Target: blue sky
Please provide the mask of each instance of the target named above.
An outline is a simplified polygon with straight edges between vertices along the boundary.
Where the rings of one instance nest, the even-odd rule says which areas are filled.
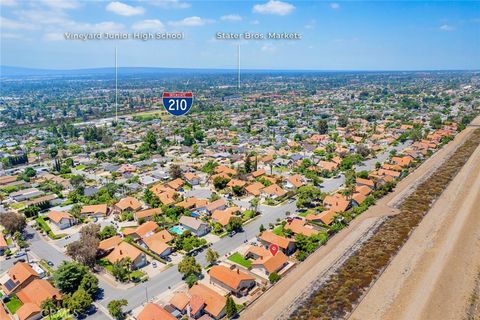
[[[105,67],[113,65],[114,46],[118,46],[119,66],[219,68],[235,68],[237,42],[215,40],[215,32],[297,32],[303,35],[302,40],[282,40],[240,41],[243,68],[266,69],[368,70],[480,69],[480,2],[472,1],[457,2],[383,1],[366,2],[356,1],[341,2],[260,0],[256,1],[146,0],[126,1],[34,0],[1,0],[1,65],[63,69]],[[124,40],[120,41],[70,41],[63,38],[64,32],[123,32],[130,33],[135,31],[154,32],[184,32],[185,40],[155,41]]]

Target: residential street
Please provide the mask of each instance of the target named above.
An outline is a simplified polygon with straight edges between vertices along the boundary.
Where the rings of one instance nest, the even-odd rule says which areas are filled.
[[[101,297],[98,301],[103,307],[107,308],[108,302],[115,299],[126,299],[129,301],[128,308],[130,310],[139,306],[147,301],[147,297],[151,299],[165,291],[169,287],[174,287],[182,282],[182,276],[178,271],[176,266],[172,266],[149,280],[148,282],[139,284],[134,287],[125,290],[114,287],[107,283],[103,280],[99,278],[99,285],[103,292]],[[212,248],[218,252],[222,256],[228,253],[233,252],[247,240],[250,241],[258,235],[260,225],[263,225],[267,229],[270,223],[276,223],[278,219],[282,219],[286,217],[286,211],[293,212],[297,209],[294,201],[277,207],[273,207],[261,205],[257,208],[262,214],[244,227],[244,232],[239,233],[232,237],[226,237],[221,239],[213,244]],[[72,260],[61,252],[59,245],[55,246],[46,241],[29,225],[26,230],[32,237],[30,240],[30,259],[34,256],[47,261],[52,261],[56,268],[63,260]],[[7,270],[12,266],[16,259],[11,259],[1,263],[0,270],[3,272]],[[204,266],[206,265],[206,249],[195,258]],[[97,308],[97,313],[88,317],[90,319],[104,319],[106,315],[100,316],[101,310]],[[56,242],[63,245],[66,241]],[[73,241],[74,237],[69,239],[69,241]],[[242,205],[249,205],[243,202]]]

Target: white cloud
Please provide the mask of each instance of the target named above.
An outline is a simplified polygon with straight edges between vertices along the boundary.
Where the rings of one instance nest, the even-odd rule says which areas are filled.
[[[140,6],[135,7],[118,1],[113,1],[115,2],[111,2],[106,6],[106,10],[122,16],[130,16],[142,14],[145,12],[144,8]]]
[[[3,6],[16,6],[17,4],[16,0],[0,0],[0,5]]]
[[[215,22],[212,20],[208,19],[204,19],[197,16],[191,16],[193,17],[188,17],[178,21],[170,21],[169,24],[173,26],[180,27],[186,27],[203,26],[210,23]]]
[[[446,24],[444,24],[440,26],[440,30],[443,31],[447,32],[452,31],[456,30],[455,29],[453,26]]]
[[[254,20],[250,21],[250,24],[255,25],[261,24],[260,23],[260,21],[258,20]]]
[[[242,17],[240,15],[236,14],[228,14],[230,15],[225,15],[220,18],[223,21],[228,21],[233,22],[242,21]]]
[[[2,17],[0,17],[0,28],[4,29],[21,30],[30,30],[34,29],[34,25],[27,23],[17,21]]]
[[[53,9],[61,10],[68,9],[74,9],[79,7],[80,5],[78,1],[74,0],[41,0],[40,2],[49,7]]]
[[[185,9],[190,7],[190,4],[186,2],[183,2],[179,0],[149,0],[148,3],[166,9]]]
[[[148,20],[139,21],[132,25],[132,29],[135,30],[150,30],[159,31],[159,32],[164,30],[164,25],[160,20],[154,19],[146,19]]]
[[[330,8],[336,10],[336,9],[340,9],[340,4],[338,3],[330,3]]]
[[[282,16],[290,14],[295,8],[296,7],[291,4],[286,2],[284,2],[277,0],[269,0],[267,3],[254,5],[253,10],[254,13],[267,14],[281,15]]]

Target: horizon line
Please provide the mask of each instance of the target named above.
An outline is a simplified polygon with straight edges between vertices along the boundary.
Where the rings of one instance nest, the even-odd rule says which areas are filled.
[[[294,71],[303,72],[443,72],[479,72],[480,68],[476,69],[471,69],[467,68],[463,69],[441,69],[429,68],[423,69],[301,69],[303,68],[295,69],[259,68],[249,68],[242,71],[286,71],[290,72]],[[30,67],[6,65],[0,65],[0,68],[13,68],[40,71],[82,71],[95,70],[110,69],[115,70],[115,67],[110,66],[98,67],[61,68]],[[237,72],[237,68],[233,67],[174,67],[152,66],[124,66],[117,69],[169,69],[192,70],[213,70]]]

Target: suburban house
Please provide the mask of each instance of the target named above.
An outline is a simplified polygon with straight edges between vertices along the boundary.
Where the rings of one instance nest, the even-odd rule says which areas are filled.
[[[190,296],[190,300],[189,304],[191,316],[196,319],[199,319],[202,315],[207,314],[211,317],[215,319],[220,319],[225,316],[226,298],[219,294],[215,291],[201,284],[197,284],[190,288],[188,292]]]
[[[304,185],[303,179],[301,175],[297,174],[290,176],[286,179],[285,188],[290,189],[296,189]]]
[[[282,189],[279,185],[275,184],[271,184],[270,186],[266,187],[261,190],[261,194],[266,197],[270,197],[272,199],[276,199],[276,198],[284,196],[286,193],[286,191]]]
[[[35,279],[16,294],[18,298],[22,303],[23,305],[17,310],[16,315],[19,320],[31,320],[38,319],[42,318],[42,311],[41,306],[44,301],[48,299],[52,299],[57,301],[62,299],[61,293],[46,280],[42,279]]]
[[[240,208],[236,207],[231,207],[223,210],[217,210],[213,212],[212,216],[212,220],[220,224],[224,227],[226,226],[235,215],[236,212],[239,212]]]
[[[280,236],[279,236],[275,234],[271,231],[264,231],[261,235],[259,239],[262,244],[266,247],[268,248],[271,244],[274,244],[278,246],[281,250],[283,252],[287,255],[289,255],[296,251],[295,244],[295,240]]]
[[[126,198],[122,198],[119,202],[115,204],[113,209],[115,213],[119,213],[124,211],[135,212],[141,209],[142,205],[138,200],[132,197],[124,197]]]
[[[158,305],[154,303],[147,303],[143,309],[136,317],[137,320],[176,320],[177,318],[163,308]]]
[[[100,241],[98,248],[99,254],[101,256],[103,256],[107,254],[113,250],[114,248],[118,246],[118,244],[122,242],[122,238],[120,236],[116,235],[114,236]]]
[[[159,227],[157,223],[153,221],[149,221],[142,224],[135,228],[125,228],[123,231],[124,236],[129,236],[136,240],[147,238],[155,233],[155,232]]]
[[[265,186],[261,183],[257,181],[252,184],[245,187],[245,189],[249,195],[258,196],[260,195],[261,191],[264,187]]]
[[[155,216],[160,214],[161,212],[161,208],[152,208],[148,209],[135,212],[134,215],[134,220],[138,222],[141,219],[143,219],[143,221],[152,221]]]
[[[24,262],[16,262],[8,271],[7,273],[0,278],[3,293],[8,296],[14,294],[18,291],[23,288],[35,279],[39,278],[39,274],[28,264]]]
[[[0,186],[6,186],[17,181],[17,177],[19,176],[3,176],[1,177],[0,178]]]
[[[182,315],[187,313],[187,307],[189,307],[190,298],[188,294],[184,292],[178,292],[173,295],[173,296],[169,302],[169,305],[178,311]]]
[[[337,193],[333,195],[329,195],[325,197],[323,203],[325,208],[334,211],[338,213],[345,212],[350,206],[350,201],[347,200],[346,197],[341,194]]]
[[[171,254],[172,250],[172,246],[168,245],[167,243],[173,240],[173,236],[166,230],[161,231],[156,233],[152,235],[145,239],[142,239],[143,244],[150,250],[156,254],[163,258]]]
[[[222,265],[217,265],[212,267],[209,271],[210,279],[210,283],[221,287],[225,289],[239,297],[247,295],[250,290],[256,285],[255,277],[241,271],[237,268],[234,270]]]
[[[296,219],[292,219],[292,220],[288,222],[284,225],[284,229],[289,230],[291,230],[295,235],[297,234],[301,234],[307,236],[307,237],[318,234],[318,230],[315,229],[311,226],[307,224],[305,220]]]
[[[196,185],[198,185],[200,183],[200,179],[199,176],[191,172],[188,172],[184,174],[184,179],[185,177],[186,182],[193,186]]]
[[[109,262],[113,264],[126,258],[129,258],[131,262],[131,269],[138,269],[146,265],[147,263],[146,255],[140,250],[134,246],[126,242],[122,242],[116,246],[111,253],[106,256],[106,258]]]
[[[273,272],[278,273],[288,264],[288,258],[283,252],[279,251],[274,255],[273,255],[266,249],[262,247],[251,246],[245,254],[246,258],[251,258],[255,259],[252,263],[252,270],[258,270],[267,276]]]
[[[214,211],[218,210],[221,210],[225,208],[226,208],[226,204],[225,200],[221,198],[209,204],[206,208],[206,209],[211,215]]]
[[[54,224],[60,229],[65,229],[70,227],[74,225],[76,220],[73,216],[66,212],[56,211],[50,211],[47,216],[50,221]]]
[[[199,219],[193,217],[187,216],[182,216],[179,221],[181,225],[190,231],[197,236],[201,237],[211,231],[210,230],[209,224]]]
[[[107,204],[99,204],[97,205],[89,205],[83,206],[80,213],[83,215],[95,216],[96,217],[106,216],[108,214],[109,210]]]
[[[36,188],[27,188],[29,189],[25,189],[13,192],[9,194],[9,198],[15,201],[21,201],[26,200],[43,195],[45,193],[44,192]]]

